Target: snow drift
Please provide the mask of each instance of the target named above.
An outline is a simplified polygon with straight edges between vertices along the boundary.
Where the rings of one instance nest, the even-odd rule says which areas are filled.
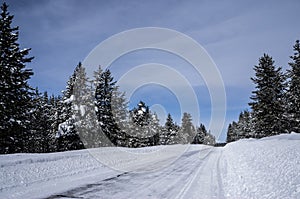
[[[120,194],[122,198],[122,190],[133,197],[155,198],[160,197],[165,198],[173,196],[178,198],[193,197],[200,198],[208,195],[203,195],[203,187],[211,187],[208,189],[218,189],[218,195],[213,195],[209,197],[230,198],[300,198],[300,134],[293,133],[275,136],[258,140],[252,139],[247,139],[228,144],[223,148],[216,148],[200,145],[194,145],[186,146],[182,145],[160,146],[137,149],[125,149],[137,154],[152,153],[159,150],[159,156],[154,155],[139,159],[131,156],[118,156],[120,148],[111,148],[91,149],[104,154],[111,159],[110,164],[126,165],[127,169],[132,167],[132,171],[126,172],[113,169],[96,160],[91,154],[89,150],[44,154],[16,154],[0,156],[0,198],[43,198],[56,195],[58,199],[59,194],[75,188],[89,185],[113,179],[110,183],[106,183],[107,190],[101,190],[101,198],[115,197],[111,193]],[[130,175],[136,169],[134,165],[139,165],[139,169],[152,167],[161,168],[150,173]],[[186,149],[184,154],[172,163],[166,164],[167,160],[174,157],[178,148],[182,150]],[[144,192],[139,188],[143,183],[147,190],[147,180],[152,183],[156,183],[158,179],[162,182]],[[166,188],[171,184],[176,184],[178,187],[169,187],[168,195],[160,194],[164,188],[164,183]],[[178,178],[190,180],[179,183],[174,183]],[[117,184],[118,180],[126,182]],[[215,176],[215,180],[207,180]],[[114,192],[114,190],[118,185],[118,191]],[[117,179],[122,174],[123,178]],[[196,174],[191,170],[197,170]],[[139,195],[134,196],[138,191]]]

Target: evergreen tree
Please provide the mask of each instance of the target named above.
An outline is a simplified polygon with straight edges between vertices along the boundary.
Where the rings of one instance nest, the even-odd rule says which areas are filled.
[[[155,146],[159,144],[159,142],[161,131],[161,126],[160,126],[158,117],[156,113],[155,113],[151,115],[151,118],[149,123],[150,133],[149,131],[150,136],[149,139],[148,146]]]
[[[287,114],[289,122],[289,126],[288,128],[290,132],[293,131],[299,133],[300,133],[300,44],[298,39],[293,47],[294,49],[294,55],[290,57],[293,60],[289,64],[291,68],[288,72],[288,76],[289,80],[288,84],[287,101]]]
[[[183,144],[191,143],[192,142],[195,135],[195,128],[192,123],[192,116],[188,113],[184,113],[182,119],[182,123],[179,134],[180,143]]]
[[[205,137],[204,136],[203,144],[208,145],[214,146],[216,143],[215,138],[209,131]]]
[[[238,130],[237,132],[238,126],[237,128],[238,124],[234,121],[230,124],[229,124],[227,132],[227,137],[226,142],[228,143],[238,140],[237,134],[238,136]]]
[[[30,112],[32,107],[32,101],[31,99],[33,94],[32,89],[27,82],[33,74],[32,69],[25,69],[25,64],[30,62],[34,57],[26,57],[29,53],[30,49],[25,49],[21,50],[18,43],[19,32],[18,31],[19,27],[12,27],[12,21],[14,16],[9,14],[7,4],[3,3],[1,7],[0,28],[0,54],[1,58],[0,63],[0,138],[0,153],[26,152],[28,150],[26,147],[26,142],[30,133],[28,128],[30,116]]]
[[[35,90],[35,94],[33,99],[34,103],[34,107],[31,115],[32,117],[30,121],[31,136],[29,140],[29,152],[37,152],[42,153],[49,152],[50,150],[53,137],[51,134],[51,123],[50,116],[51,112],[51,107],[48,96],[47,92],[44,92],[43,96],[39,92],[37,87]]]
[[[112,94],[112,111],[114,120],[117,126],[118,131],[117,134],[117,140],[116,142],[117,146],[126,146],[127,144],[127,138],[126,134],[128,122],[128,117],[129,113],[128,108],[128,103],[125,97],[125,93],[119,91],[119,87],[117,86],[116,86]]]
[[[176,144],[175,139],[178,135],[178,128],[174,122],[172,117],[170,113],[169,112],[163,129],[161,131],[160,139],[160,143],[161,145],[165,145]]]
[[[63,122],[58,125],[58,129],[56,137],[57,139],[57,147],[59,151],[82,149],[84,148],[84,147],[77,130],[76,127],[76,113],[81,110],[78,109],[81,108],[75,105],[77,105],[75,99],[76,94],[75,90],[78,91],[79,89],[75,87],[76,85],[76,81],[77,81],[79,85],[82,77],[82,75],[80,74],[84,73],[84,70],[80,62],[75,69],[75,70],[73,74],[70,78],[67,84],[66,90],[64,91],[63,92],[62,104],[63,104],[62,112],[59,117],[61,117]]]
[[[256,86],[256,90],[252,92],[254,94],[249,98],[253,101],[249,103],[253,111],[253,115],[254,129],[255,134],[254,136],[259,138],[262,137],[274,135],[284,132],[284,123],[285,119],[283,117],[284,109],[284,105],[283,101],[284,97],[285,80],[280,67],[275,69],[273,58],[265,54],[259,59],[259,65],[254,67],[255,73],[255,77],[251,79]]]
[[[197,128],[197,131],[192,143],[193,144],[204,144],[204,140],[207,135],[207,131],[204,125],[202,124],[199,125],[201,126]]]
[[[112,97],[116,82],[114,80],[109,69],[105,70],[103,73],[101,69],[99,66],[99,70],[95,72],[94,76],[95,78],[95,97],[96,115],[102,130],[105,134],[109,140],[110,142],[106,143],[107,146],[116,145],[117,145],[118,134],[119,130],[117,125],[114,119],[112,108]]]
[[[56,96],[52,95],[49,100],[50,108],[49,118],[50,124],[50,131],[49,129],[51,139],[50,144],[49,152],[54,152],[59,151],[58,141],[57,137],[58,138],[57,134],[59,125],[60,124],[63,122],[61,115],[62,115],[63,105],[61,96]]]

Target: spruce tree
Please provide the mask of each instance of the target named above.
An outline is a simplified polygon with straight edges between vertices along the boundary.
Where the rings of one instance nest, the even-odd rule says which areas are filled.
[[[288,72],[288,76],[289,80],[288,84],[287,101],[287,115],[289,119],[289,132],[293,131],[299,133],[300,133],[300,44],[298,39],[293,47],[294,53],[290,58],[293,60],[289,64],[291,68]]]
[[[192,142],[192,144],[204,144],[204,140],[207,135],[207,131],[204,125],[203,124],[199,124],[201,125],[197,128],[197,130],[196,134]]]
[[[160,144],[165,145],[175,144],[175,139],[178,135],[178,128],[176,126],[170,113],[168,113],[168,115],[166,119],[166,123],[165,124],[163,129],[162,127],[160,138]]]
[[[279,134],[284,132],[285,120],[283,117],[284,115],[284,101],[285,79],[280,67],[275,68],[273,59],[269,55],[265,54],[259,60],[259,64],[256,66],[254,66],[255,73],[255,77],[251,79],[256,86],[256,90],[252,92],[254,94],[249,98],[253,101],[249,103],[249,104],[253,111],[254,132],[254,136],[259,138],[263,137],[268,136]]]
[[[119,130],[113,116],[112,105],[112,97],[116,82],[113,78],[110,71],[108,69],[103,72],[102,71],[100,67],[99,66],[99,70],[94,73],[95,83],[94,81],[95,87],[95,101],[96,115],[99,122],[101,128],[110,141],[110,143],[107,143],[108,146],[113,145],[117,145],[118,134]]]
[[[67,89],[63,91],[62,105],[63,105],[62,111],[60,115],[61,121],[63,122],[58,125],[58,129],[56,137],[57,139],[57,145],[58,151],[60,151],[82,149],[84,148],[82,141],[80,139],[78,132],[76,128],[76,113],[81,110],[78,109],[81,108],[75,105],[78,105],[75,100],[76,98],[76,94],[78,93],[75,93],[76,87],[76,80],[78,83],[82,79],[81,73],[83,73],[83,68],[80,62],[75,69],[73,74],[70,78],[67,84],[66,88]]]
[[[192,142],[196,132],[195,131],[195,127],[194,127],[192,122],[192,118],[191,114],[187,113],[184,113],[182,118],[182,122],[179,135],[180,143],[185,144],[190,143]]]
[[[120,92],[118,86],[116,86],[112,94],[112,111],[114,120],[117,126],[118,131],[117,134],[117,138],[116,145],[119,146],[126,146],[127,140],[126,132],[128,128],[128,118],[129,114],[128,107],[128,102],[126,98],[125,97],[125,92]]]
[[[8,13],[8,4],[4,3],[1,7],[0,26],[0,54],[1,58],[0,63],[0,138],[0,153],[27,152],[26,144],[29,134],[28,123],[30,116],[30,111],[32,107],[32,103],[31,99],[33,94],[32,88],[28,85],[28,81],[33,74],[32,70],[24,68],[26,64],[32,61],[33,57],[26,57],[29,53],[30,49],[25,49],[21,50],[18,41],[19,36],[18,27],[12,27],[12,21],[14,16]]]
[[[226,142],[228,143],[238,140],[238,123],[234,121],[230,124],[229,124],[227,132],[227,137]]]
[[[51,125],[52,121],[50,119],[51,115],[51,105],[48,96],[47,92],[45,92],[42,96],[40,92],[39,94],[38,88],[35,89],[35,94],[33,99],[34,105],[34,109],[33,107],[31,117],[30,124],[31,122],[30,129],[31,134],[30,141],[29,152],[37,152],[41,153],[50,152],[51,144],[52,142],[53,144],[53,136],[51,133]]]

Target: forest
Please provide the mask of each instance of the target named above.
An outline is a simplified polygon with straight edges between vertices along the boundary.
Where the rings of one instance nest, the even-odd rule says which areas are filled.
[[[94,73],[93,79],[88,79],[83,65],[79,63],[67,82],[66,87],[61,96],[49,95],[46,91],[41,93],[38,88],[32,88],[28,83],[34,72],[30,69],[26,68],[26,64],[32,61],[33,57],[29,57],[30,48],[21,50],[18,42],[19,34],[19,27],[12,27],[13,16],[8,11],[8,6],[5,2],[1,7],[0,30],[1,54],[0,72],[1,76],[0,93],[0,153],[36,153],[55,152],[109,146],[132,147],[141,147],[158,145],[181,144],[189,143],[214,145],[216,139],[202,124],[198,127],[193,126],[191,114],[183,113],[181,126],[175,123],[169,113],[164,126],[160,125],[159,119],[156,114],[151,112],[146,104],[141,100],[133,110],[128,110],[128,101],[118,87],[109,69],[103,71],[100,66]]]
[[[34,74],[32,70],[26,67],[34,58],[29,55],[31,48],[20,49],[19,38],[19,27],[12,26],[14,16],[8,13],[8,4],[4,3],[1,7],[0,27],[1,31],[0,36],[1,55],[0,66],[0,149],[0,154],[15,153],[38,153],[55,152],[88,148],[113,146],[126,147],[139,147],[175,144],[199,144],[216,145],[216,139],[210,131],[202,124],[198,126],[193,125],[191,113],[183,113],[180,126],[174,122],[170,112],[163,126],[156,113],[151,111],[143,98],[131,111],[128,107],[129,101],[125,97],[125,93],[121,92],[110,70],[103,70],[100,65],[91,80],[87,77],[85,67],[79,62],[66,84],[65,90],[59,95],[49,95],[46,91],[40,92],[38,88],[32,88],[28,81]],[[250,110],[241,111],[238,121],[234,121],[228,126],[227,137],[227,143],[245,138],[260,138],[285,133],[300,132],[300,44],[298,39],[293,47],[294,54],[290,56],[291,60],[287,71],[283,72],[281,67],[277,67],[272,57],[265,53],[259,60],[258,65],[254,66],[255,76],[251,78],[255,86],[249,101]]]

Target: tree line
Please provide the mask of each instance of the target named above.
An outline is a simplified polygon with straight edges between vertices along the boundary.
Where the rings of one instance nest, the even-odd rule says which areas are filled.
[[[234,121],[229,125],[227,133],[227,142],[230,142],[245,138],[259,138],[276,135],[283,133],[289,133],[293,132],[300,133],[300,44],[298,39],[293,46],[293,55],[289,56],[291,60],[288,64],[290,68],[285,72],[283,72],[281,67],[276,67],[273,58],[267,54],[264,54],[259,60],[258,65],[254,66],[255,76],[251,78],[251,79],[255,85],[255,89],[250,97],[251,101],[249,104],[250,108],[250,111],[246,110],[241,112],[237,122]]]
[[[30,48],[21,50],[18,42],[19,32],[19,27],[12,27],[13,15],[9,14],[7,4],[3,3],[1,7],[0,27],[1,31],[0,36],[1,55],[0,66],[0,154],[27,152],[52,152],[109,146],[136,147],[176,144],[208,144],[213,146],[215,139],[202,123],[198,128],[193,125],[191,116],[188,112],[183,114],[181,126],[177,125],[169,113],[164,126],[160,125],[157,115],[151,112],[146,104],[141,100],[133,110],[128,110],[128,102],[124,94],[116,84],[110,70],[103,70],[100,66],[94,73],[92,80],[87,77],[84,67],[80,62],[67,82],[66,89],[62,92],[62,96],[49,96],[47,92],[41,93],[38,88],[32,89],[28,82],[34,72],[30,69],[26,68],[26,64],[32,61],[33,57],[29,57]]]

